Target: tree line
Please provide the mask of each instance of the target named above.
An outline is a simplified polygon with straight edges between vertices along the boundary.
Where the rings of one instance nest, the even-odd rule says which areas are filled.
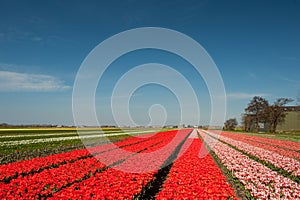
[[[292,99],[286,98],[278,98],[273,104],[269,104],[267,100],[262,97],[258,96],[254,96],[253,98],[245,109],[245,113],[242,116],[242,123],[244,131],[249,131],[252,127],[254,132],[258,132],[260,127],[260,123],[267,125],[268,131],[272,133],[276,132],[278,124],[284,122],[286,115],[284,108],[285,105],[293,101]],[[238,123],[235,117],[227,120],[224,124],[224,129],[229,130],[234,130]]]

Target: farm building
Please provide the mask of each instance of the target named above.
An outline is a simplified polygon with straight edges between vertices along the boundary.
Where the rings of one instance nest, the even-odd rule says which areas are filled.
[[[279,124],[277,128],[278,131],[298,130],[300,130],[300,106],[287,106],[283,108],[287,114],[284,122]]]
[[[279,123],[277,127],[277,131],[285,131],[296,130],[300,130],[300,106],[285,106],[284,109],[285,114],[286,112],[286,116],[284,122]],[[255,127],[254,122],[254,116],[251,114],[245,114],[244,117],[244,129],[251,132],[252,130],[253,132]],[[269,130],[270,124],[268,123],[259,123],[259,131],[261,132],[265,132]]]

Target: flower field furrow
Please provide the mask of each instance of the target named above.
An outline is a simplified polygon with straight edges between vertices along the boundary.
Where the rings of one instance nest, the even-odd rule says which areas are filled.
[[[283,143],[284,145],[286,141],[276,141],[277,144],[265,143],[261,140],[265,139],[261,137],[255,137],[242,134],[237,134],[226,132],[222,132],[221,135],[225,137],[231,138],[231,139],[240,141],[248,144],[254,146],[264,149],[275,152],[281,155],[290,157],[291,158],[295,158],[299,160],[300,158],[300,152],[283,147],[278,144],[279,142],[282,146]]]
[[[231,171],[234,176],[239,179],[239,180],[255,199],[290,199],[292,200],[300,198],[300,185],[293,181],[279,174],[275,171],[273,171],[264,165],[257,162],[251,159],[247,156],[235,150],[227,145],[220,142],[215,139],[207,134],[207,132],[200,131],[200,135],[212,150],[216,154],[226,168]]]
[[[236,199],[233,189],[229,185],[226,181],[226,179],[209,154],[203,158],[199,158],[199,152],[201,147],[203,143],[200,139],[188,139],[193,141],[191,145],[188,149],[173,165],[165,183],[164,182],[162,191],[157,194],[156,199],[209,199],[213,198],[218,199]],[[207,153],[206,148],[205,151],[201,153]]]
[[[246,143],[231,139],[232,138],[225,137],[220,135],[220,137],[216,134],[211,132],[206,133],[210,134],[215,137],[219,137],[219,139],[220,140],[225,142],[235,147],[240,150],[241,150],[266,162],[271,164],[280,169],[282,169],[287,172],[292,174],[292,175],[297,177],[300,178],[300,161],[297,160],[286,156],[281,155],[277,153],[253,146]]]
[[[65,188],[58,192],[53,194],[53,196],[49,199],[69,199],[67,198],[76,199],[132,199],[141,192],[146,185],[153,180],[157,170],[141,173],[130,173],[130,171],[147,171],[150,169],[158,169],[172,153],[177,145],[182,141],[183,137],[187,136],[191,130],[185,130],[180,133],[181,136],[177,138],[170,148],[167,148],[154,157],[152,156],[147,158],[147,153],[156,151],[171,141],[169,140],[167,135],[161,144],[150,147],[145,151],[135,156],[128,159],[116,166],[118,168],[111,168],[102,173],[97,173],[89,178],[80,182],[76,183],[69,187]],[[132,169],[137,168],[139,169]]]

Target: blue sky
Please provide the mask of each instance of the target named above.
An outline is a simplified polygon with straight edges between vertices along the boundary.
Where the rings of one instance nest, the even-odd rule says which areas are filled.
[[[23,124],[41,123],[46,124],[73,124],[72,109],[72,89],[76,74],[81,64],[90,51],[101,42],[118,33],[129,29],[143,27],[161,27],[176,30],[189,36],[201,44],[210,55],[216,64],[223,78],[227,96],[227,113],[226,118],[234,117],[239,118],[250,100],[254,95],[260,95],[272,102],[277,98],[282,97],[296,98],[300,91],[300,1],[165,1],[15,1],[0,1],[0,123]],[[113,125],[114,121],[110,109],[110,96],[114,85],[118,79],[132,67],[145,63],[155,62],[171,66],[182,73],[191,83],[199,100],[201,119],[201,124],[209,124],[210,114],[210,98],[203,79],[198,75],[188,63],[172,54],[156,50],[145,50],[130,53],[121,57],[112,64],[98,87],[96,95],[96,107],[101,123]],[[150,120],[148,111],[152,104],[160,104],[164,106],[167,114],[167,123],[177,123],[180,116],[180,111],[176,97],[166,88],[156,85],[146,85],[137,90],[130,101],[131,114],[133,119],[139,124],[148,124]],[[158,118],[162,116],[162,109],[156,111],[150,115]],[[189,123],[189,119],[185,119],[184,123]],[[194,114],[191,109],[191,119]]]

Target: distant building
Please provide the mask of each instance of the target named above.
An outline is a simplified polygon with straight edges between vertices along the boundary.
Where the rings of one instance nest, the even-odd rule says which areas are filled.
[[[276,130],[279,131],[285,131],[296,130],[300,130],[300,106],[285,106],[284,109],[286,116],[284,122],[278,124]],[[246,125],[245,130],[250,132],[254,131],[255,126],[254,123],[254,116],[251,114],[247,114],[249,115],[246,115],[248,119],[247,122],[247,126],[245,123],[244,126]],[[265,132],[269,130],[270,124],[268,123],[259,123],[259,132]]]
[[[285,106],[284,109],[287,115],[286,114],[285,121],[282,123],[278,124],[277,129],[279,131],[299,130],[300,130],[300,106]]]

